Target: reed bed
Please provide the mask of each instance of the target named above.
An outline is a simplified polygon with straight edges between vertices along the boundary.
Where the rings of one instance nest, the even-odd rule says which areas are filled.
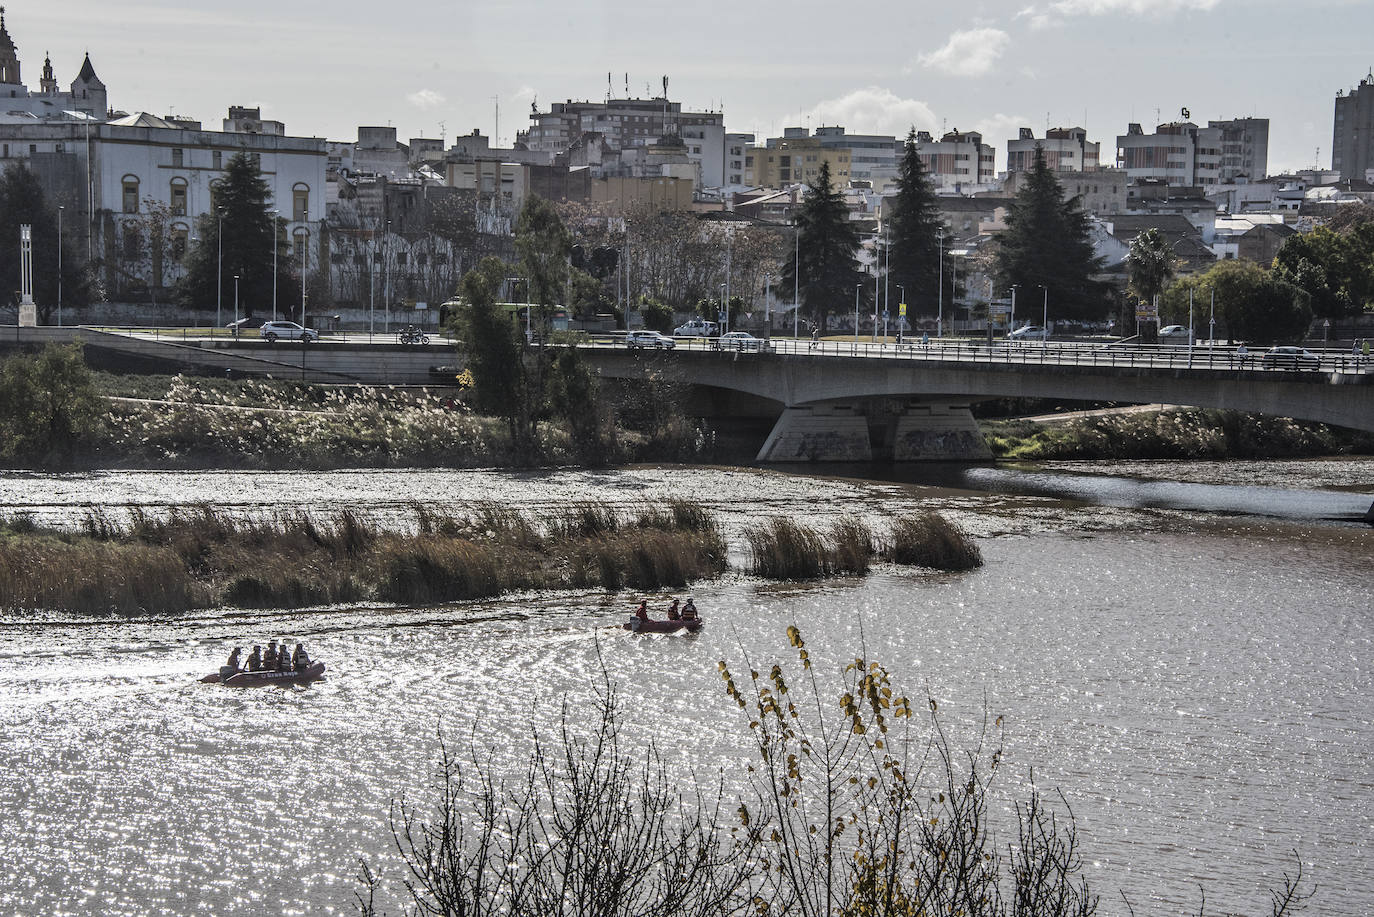
[[[138,510],[120,519],[98,509],[87,514],[73,531],[45,530],[23,515],[0,521],[0,610],[44,609],[81,613],[169,612],[225,604],[247,607],[296,607],[366,600],[419,604],[489,597],[516,589],[586,587],[650,589],[681,584],[725,570],[726,547],[712,516],[699,506],[674,502],[660,508],[636,507],[623,511],[589,503],[541,520],[499,503],[476,503],[460,513],[416,504],[410,532],[384,532],[352,510],[325,516],[296,512],[241,517],[201,505],[156,514]]]
[[[982,566],[983,562],[980,549],[971,536],[938,512],[930,511],[913,516],[902,517],[892,524],[889,536],[883,547],[882,558],[893,563],[926,567],[947,571],[964,571]]]

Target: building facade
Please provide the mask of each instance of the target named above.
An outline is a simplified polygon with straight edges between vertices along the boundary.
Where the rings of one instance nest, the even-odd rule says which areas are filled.
[[[1346,95],[1338,90],[1335,101],[1332,148],[1332,169],[1339,173],[1341,180],[1366,179],[1369,171],[1374,169],[1374,70]]]
[[[927,132],[918,132],[916,142],[918,153],[937,191],[959,193],[971,191],[980,186],[989,185],[995,178],[995,149],[982,141],[982,135],[976,132],[960,132],[956,130],[946,133],[937,141]]]
[[[1186,121],[1158,125],[1155,134],[1145,134],[1138,123],[1130,123],[1127,134],[1117,136],[1117,168],[1124,168],[1132,181],[1146,179],[1163,181],[1171,185],[1212,187],[1216,185],[1260,180],[1265,177],[1267,166],[1268,119],[1245,118],[1226,121],[1210,121],[1205,128]]]
[[[1046,165],[1051,171],[1060,172],[1083,171],[1099,167],[1100,143],[1086,141],[1086,130],[1079,127],[1047,129],[1044,139],[1037,140],[1030,128],[1020,128],[1018,139],[1008,141],[1008,154],[1007,173],[1030,171],[1033,167],[1036,148],[1041,148]]]
[[[43,120],[54,117],[71,117],[72,113],[103,120],[108,112],[107,88],[96,75],[88,53],[68,92],[60,92],[50,59],[45,57],[38,93],[31,93],[21,79],[21,63],[16,45],[7,31],[3,8],[0,8],[0,114],[12,119],[24,117]]]

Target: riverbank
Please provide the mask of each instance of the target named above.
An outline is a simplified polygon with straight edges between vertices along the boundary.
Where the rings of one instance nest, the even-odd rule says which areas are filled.
[[[980,421],[980,425],[994,458],[1011,461],[1043,461],[1061,459],[1109,460],[1132,459],[1213,459],[1294,458],[1374,453],[1374,434],[1285,418],[1226,411],[1171,407],[1167,409],[1084,416],[1051,424],[1022,419]]]

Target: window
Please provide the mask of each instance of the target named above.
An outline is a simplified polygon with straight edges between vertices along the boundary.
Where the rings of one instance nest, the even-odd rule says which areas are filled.
[[[139,258],[141,253],[141,238],[136,225],[129,224],[124,227],[122,235],[123,251],[123,257],[128,260],[135,260]]]
[[[364,254],[358,253],[354,255],[354,264],[360,266],[365,263],[365,259]]]
[[[425,252],[421,252],[417,254],[416,259],[417,264],[422,267],[427,264],[427,256]]]
[[[401,251],[396,254],[395,259],[397,265],[406,265],[408,258],[407,252]]]
[[[308,187],[302,184],[297,184],[293,190],[293,221],[298,222],[306,222],[309,217],[309,192]]]
[[[170,187],[170,203],[172,215],[185,216],[187,212],[187,185],[184,179],[177,178],[172,180]]]
[[[63,153],[65,150],[65,144],[60,142],[55,144],[55,152],[59,153]]]
[[[140,204],[139,195],[139,180],[136,176],[126,175],[122,181],[122,212],[132,214],[138,213]]]
[[[214,170],[222,170],[222,152],[218,150],[212,151],[212,166]]]
[[[172,166],[179,168],[184,166],[184,151],[180,148],[173,148],[171,152],[171,158]]]
[[[302,231],[295,234],[293,240],[293,255],[297,263],[303,270],[307,265],[307,243],[308,237],[306,233]]]
[[[174,259],[179,261],[185,256],[188,245],[189,232],[186,226],[176,225],[171,228],[171,252]]]

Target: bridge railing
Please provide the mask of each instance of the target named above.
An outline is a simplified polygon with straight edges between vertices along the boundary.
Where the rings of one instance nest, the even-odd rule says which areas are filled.
[[[1308,349],[1303,356],[1269,355],[1267,349],[1245,349],[1217,345],[1121,344],[1094,342],[986,342],[963,339],[914,340],[900,344],[857,341],[774,338],[739,347],[721,345],[711,338],[676,338],[675,350],[751,355],[761,352],[799,356],[853,357],[890,360],[949,362],[965,364],[1014,364],[1162,368],[1186,370],[1250,370],[1272,372],[1328,372],[1351,373],[1374,372],[1374,358],[1336,349]],[[590,346],[625,347],[622,336],[589,339]]]

